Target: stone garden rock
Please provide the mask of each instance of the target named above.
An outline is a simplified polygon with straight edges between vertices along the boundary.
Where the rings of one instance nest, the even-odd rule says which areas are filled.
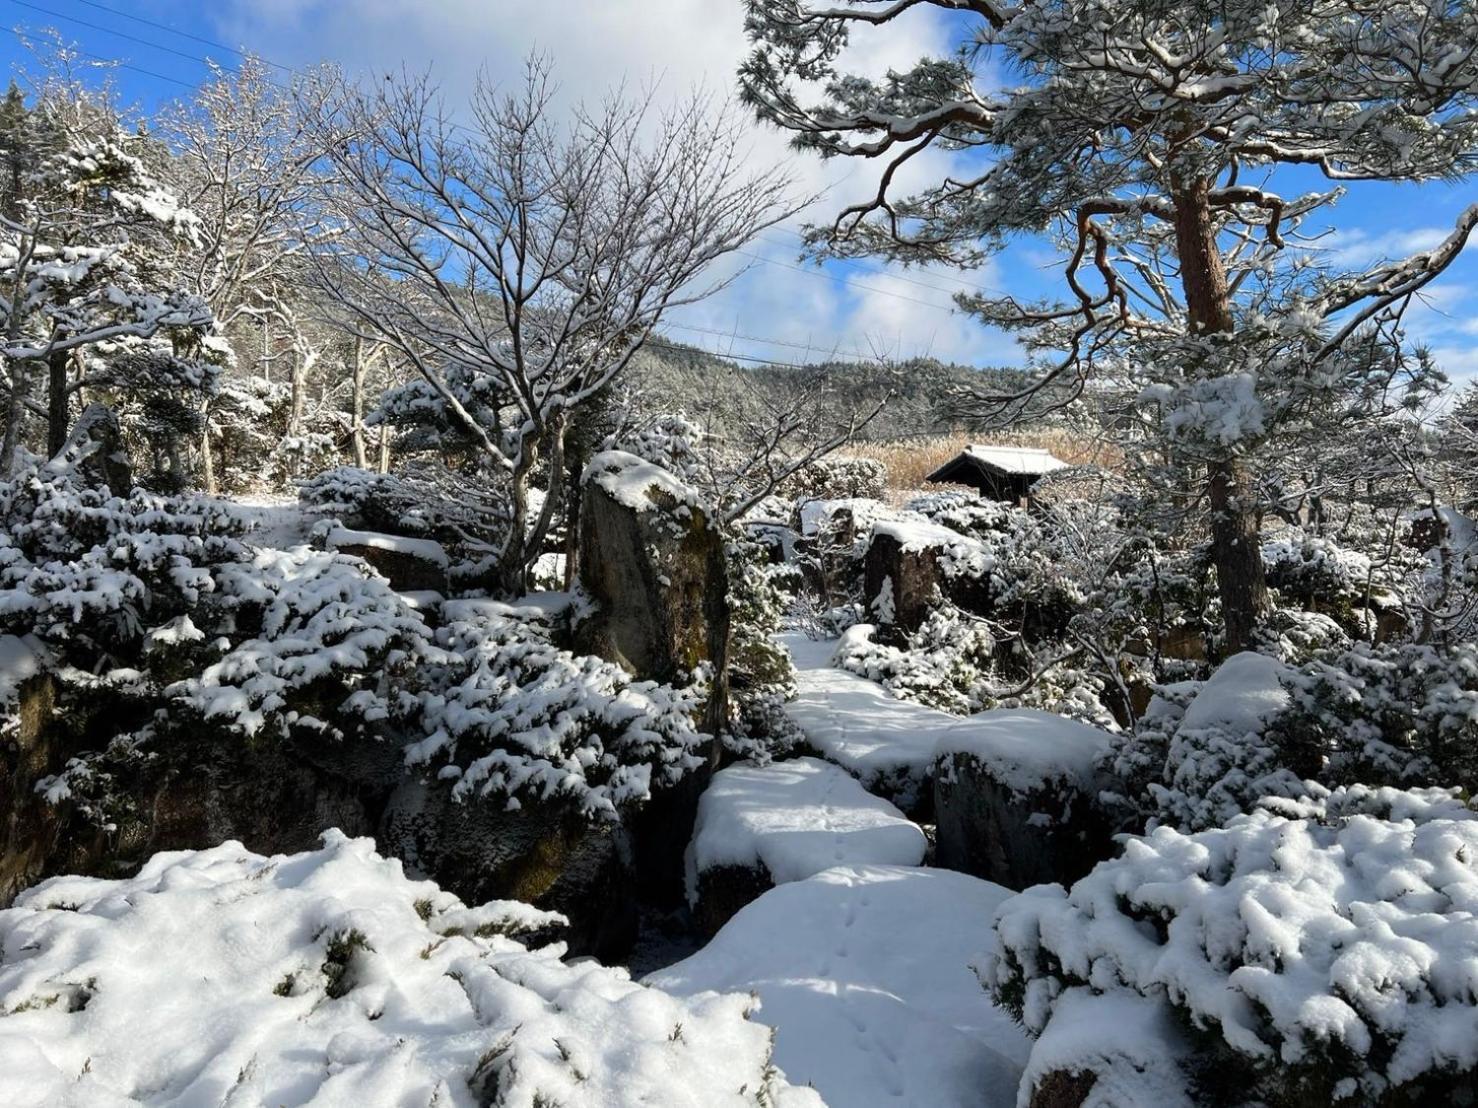
[[[1043,882],[1070,882],[1084,875],[1113,848],[1109,827],[1096,808],[1095,760],[1108,749],[1109,734],[1094,727],[1044,711],[996,709],[979,714],[941,735],[933,784],[937,830],[936,863],[1019,890]]]

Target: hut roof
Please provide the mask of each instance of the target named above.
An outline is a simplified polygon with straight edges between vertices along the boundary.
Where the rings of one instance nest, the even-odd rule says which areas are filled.
[[[1046,449],[973,444],[928,476],[928,481],[950,481],[966,467],[1003,475],[1034,478],[1068,467],[1068,463],[1057,458]]]

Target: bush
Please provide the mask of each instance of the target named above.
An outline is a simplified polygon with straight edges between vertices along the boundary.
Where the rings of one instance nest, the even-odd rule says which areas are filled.
[[[0,914],[0,1046],[8,1104],[97,1104],[242,1103],[566,1105],[820,1105],[814,1093],[787,1085],[772,1063],[769,1029],[746,1018],[754,1001],[734,994],[678,999],[592,962],[565,964],[561,944],[531,950],[564,920],[513,901],[468,907],[432,883],[407,879],[399,863],[376,855],[373,842],[329,831],[318,850],[266,858],[231,842],[205,850],[157,854],[136,876],[116,881],[64,876],[37,886]]]
[[[491,601],[457,601],[444,606],[445,625],[436,631],[434,652],[392,700],[392,717],[412,734],[424,736],[406,746],[407,764],[434,768],[437,777],[453,781],[453,795],[460,799],[489,798],[516,807],[525,800],[567,803],[589,818],[618,820],[624,809],[649,797],[654,786],[673,784],[705,763],[710,738],[697,730],[693,721],[707,695],[701,684],[679,689],[649,681],[637,681],[617,665],[555,648],[546,629],[522,611]]]
[[[1222,827],[1187,835],[1167,827],[1126,843],[1122,857],[1101,864],[1071,888],[1038,885],[1002,905],[995,922],[994,949],[982,971],[989,988],[1035,1034],[1042,1034],[1066,990],[1137,994],[1170,1005],[1202,1046],[1199,1103],[1220,1104],[1260,1099],[1269,1105],[1446,1103],[1473,1083],[1478,1062],[1478,914],[1478,816],[1447,790],[1318,790],[1296,802],[1271,803]]]
[[[781,493],[799,499],[836,499],[857,498],[882,499],[888,486],[888,471],[885,464],[875,459],[838,456],[831,456],[818,459],[796,471],[782,484]]]
[[[1271,733],[1284,761],[1302,775],[1316,777],[1332,785],[1359,782],[1405,786],[1418,783],[1439,782],[1478,790],[1478,645],[1463,641],[1443,653],[1426,644],[1357,644],[1328,662],[1312,662],[1285,679],[1292,705]]]

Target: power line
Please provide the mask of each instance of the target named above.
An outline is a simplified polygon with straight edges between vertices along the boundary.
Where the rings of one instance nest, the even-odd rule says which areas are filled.
[[[722,359],[758,364],[773,367],[797,370],[812,370],[831,364],[863,365],[867,362],[837,358],[822,362],[801,363],[787,362],[748,355],[732,354],[723,354],[673,342],[667,342],[660,339],[649,338],[645,345],[658,347],[678,353],[690,352],[694,350]]]
[[[187,60],[209,64],[205,60],[188,53],[112,28],[58,12],[25,0],[9,0],[16,6],[34,11],[50,17],[72,22],[80,26],[99,31],[103,33]]]
[[[178,36],[182,38],[197,42],[209,47],[226,51],[244,59],[251,56],[240,49],[152,20],[99,3],[94,0],[74,0],[74,2]],[[295,72],[291,68],[268,59],[257,56],[263,63],[288,73]]]
[[[820,353],[824,353],[824,348],[814,343],[802,343],[794,341],[761,337],[737,332],[675,323],[665,323],[666,327],[733,340],[763,344]]]

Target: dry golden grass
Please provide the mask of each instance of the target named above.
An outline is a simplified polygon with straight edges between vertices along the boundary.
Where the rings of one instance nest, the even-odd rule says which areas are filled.
[[[889,499],[906,498],[927,487],[942,488],[950,486],[927,486],[925,478],[971,444],[1008,445],[1048,449],[1054,456],[1072,465],[1091,465],[1114,468],[1121,459],[1117,452],[1104,444],[1060,430],[1008,434],[972,434],[961,432],[883,442],[861,442],[853,444],[845,450],[846,455],[877,460],[887,466]]]

